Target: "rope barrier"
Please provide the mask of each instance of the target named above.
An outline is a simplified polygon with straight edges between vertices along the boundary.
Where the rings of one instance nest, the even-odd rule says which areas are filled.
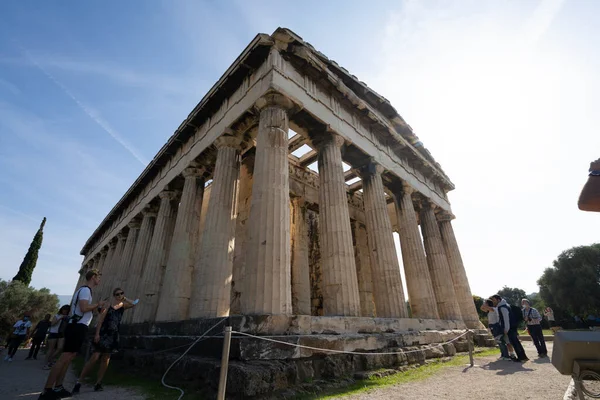
[[[467,330],[467,331],[456,337],[446,342],[423,348],[416,350],[412,350],[396,352],[354,352],[341,350],[327,349],[303,345],[281,341],[262,336],[258,336],[242,332],[236,331],[232,331],[232,333],[267,341],[290,346],[312,350],[335,353],[342,354],[367,355],[391,355],[406,354],[423,351],[432,348],[441,347],[446,344],[449,344],[468,334],[471,331]]]
[[[205,336],[211,331],[215,328],[222,323],[227,320],[227,317],[224,317],[214,325],[206,331],[191,344],[186,351],[171,364],[167,369],[161,379],[162,385],[170,389],[177,390],[181,393],[177,400],[182,400],[185,393],[181,388],[169,385],[165,383],[165,379],[167,375],[174,365],[180,361],[192,348],[196,344]]]

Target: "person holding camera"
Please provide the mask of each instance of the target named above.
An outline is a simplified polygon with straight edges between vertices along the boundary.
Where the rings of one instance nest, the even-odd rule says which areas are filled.
[[[84,342],[87,335],[89,325],[92,319],[94,310],[100,307],[104,309],[105,303],[103,300],[95,304],[92,303],[92,289],[100,284],[101,273],[96,269],[91,269],[85,274],[86,284],[78,289],[74,295],[71,305],[71,315],[65,330],[63,352],[56,363],[51,369],[43,391],[37,400],[53,400],[71,397],[71,393],[64,388],[62,383],[67,372],[69,366],[79,351]]]
[[[543,334],[542,328],[540,324],[542,320],[541,316],[537,309],[531,307],[530,303],[526,298],[521,301],[523,317],[526,323],[527,329],[537,350],[539,357],[547,357],[547,350]]]
[[[138,301],[132,301],[125,297],[124,291],[120,288],[113,289],[113,297],[108,307],[104,309],[100,310],[100,315],[97,322],[95,335],[93,342],[93,353],[89,360],[85,365],[72,391],[73,394],[79,393],[81,389],[81,383],[90,372],[96,363],[100,358],[100,366],[97,375],[97,380],[94,386],[94,391],[103,391],[102,381],[109,364],[110,358],[112,353],[118,352],[119,346],[119,330],[121,321],[124,311],[135,306]]]

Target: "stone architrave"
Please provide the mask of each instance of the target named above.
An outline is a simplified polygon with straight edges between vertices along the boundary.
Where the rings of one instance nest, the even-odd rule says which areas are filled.
[[[194,280],[189,312],[189,318],[210,317],[220,317],[229,315],[230,303],[233,255],[235,244],[235,233],[240,162],[240,151],[241,137],[225,135],[218,138],[215,143],[218,149],[209,203],[202,235],[202,241],[195,269]]]
[[[369,163],[366,167],[361,169],[361,173],[363,181],[363,195],[366,225],[368,234],[372,270],[374,299],[378,317],[389,318],[403,318],[407,317],[401,274],[393,237],[393,232],[385,198],[384,188],[381,175],[383,168],[375,163]]]
[[[200,228],[200,222],[205,180],[203,176],[205,172],[204,168],[188,167],[183,172],[184,184],[167,261],[162,293],[158,316],[162,321],[182,320],[187,318],[192,289],[194,266]]]
[[[373,293],[373,281],[370,254],[367,231],[365,225],[353,220],[352,225],[357,273],[357,278],[359,289],[361,312],[360,316],[365,317],[376,317],[376,312]]]
[[[126,283],[123,288],[126,292],[130,299],[139,299],[143,292],[143,281],[144,269],[149,251],[156,220],[157,213],[154,207],[147,206],[142,212],[142,219],[141,226],[128,273]],[[135,309],[124,315],[123,320],[126,323],[131,322]]]
[[[166,321],[174,320],[169,306],[173,293],[165,291],[163,284],[167,260],[171,247],[177,212],[176,200],[180,194],[175,191],[165,190],[159,193],[160,202],[149,252],[144,269],[142,296],[133,316],[133,323],[152,321]]]
[[[260,116],[254,167],[251,206],[247,229],[246,262],[244,280],[244,291],[246,295],[242,303],[242,309],[245,314],[292,314],[291,280],[289,181],[288,150],[288,134],[289,124],[287,111],[293,106],[290,100],[279,94],[270,94],[258,100],[257,107],[260,111]]]
[[[433,287],[436,299],[438,311],[441,319],[450,320],[462,320],[462,317],[454,289],[452,277],[443,245],[440,231],[437,222],[433,207],[428,200],[422,200],[420,215],[421,227],[427,259]]]
[[[480,329],[484,328],[479,319],[477,311],[474,304],[470,287],[458,245],[451,222],[453,216],[448,213],[437,213],[438,222],[444,247],[448,262],[456,296],[463,320],[469,329]]]
[[[439,319],[439,315],[434,291],[421,236],[419,232],[417,217],[412,198],[413,189],[405,184],[394,193],[394,198],[398,220],[400,243],[409,300],[413,317],[418,318]]]
[[[126,291],[126,288],[125,288],[130,271],[131,263],[141,227],[141,223],[137,220],[133,220],[128,223],[129,231],[123,250],[118,268],[115,274],[116,278],[110,290],[110,294],[115,288],[119,287]]]
[[[346,189],[341,152],[341,147],[344,142],[343,138],[331,132],[320,132],[314,143],[318,149],[319,189],[319,219],[321,263],[322,267],[323,311],[325,316],[360,316],[360,302],[353,247]]]
[[[306,220],[306,205],[303,199],[299,197],[295,197],[291,199],[292,206],[291,235],[291,277],[292,299],[293,315],[311,315],[311,304],[309,259],[308,236]]]

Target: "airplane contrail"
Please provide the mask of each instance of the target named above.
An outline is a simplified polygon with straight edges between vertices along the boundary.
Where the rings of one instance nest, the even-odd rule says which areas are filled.
[[[70,97],[83,112],[98,125],[109,135],[132,155],[135,159],[145,166],[148,164],[148,161],[142,156],[129,144],[109,125],[107,121],[102,118],[97,111],[82,102],[61,82],[57,79],[49,72],[25,49],[21,47],[26,56],[32,64],[36,66],[43,74],[53,82],[69,97]]]

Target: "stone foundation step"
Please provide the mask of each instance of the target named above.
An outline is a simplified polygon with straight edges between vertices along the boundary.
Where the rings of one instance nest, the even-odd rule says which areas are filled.
[[[446,345],[442,348],[423,350],[402,355],[378,355],[374,356],[341,354],[327,355],[318,355],[303,359],[274,360],[230,361],[228,372],[227,391],[227,399],[254,399],[266,394],[272,395],[295,386],[313,382],[353,377],[359,370],[364,374],[368,371],[387,369],[390,373],[404,370],[411,365],[424,364],[430,359],[445,359],[456,354],[456,348],[452,345]],[[187,391],[200,391],[209,398],[216,393],[220,371],[220,360],[210,357],[190,356],[188,355],[175,365],[165,381],[172,385],[182,385]],[[164,352],[160,353],[137,349],[126,349],[121,360],[130,368],[153,378],[160,379],[165,370],[176,360],[185,349],[172,353]]]
[[[464,331],[425,331],[421,332],[370,334],[318,335],[286,335],[259,337],[253,337],[234,335],[231,342],[231,359],[238,360],[277,360],[309,358],[318,355],[326,355],[334,353],[326,350],[334,350],[338,352],[378,352],[383,353],[418,349],[452,341],[453,343],[437,349],[443,349],[450,346],[460,351],[468,351],[467,337],[463,336],[454,341]],[[188,336],[154,335],[122,335],[121,340],[123,349],[145,350],[151,352],[181,353],[197,338]],[[211,336],[197,343],[190,351],[189,355],[208,357],[220,359],[223,339],[219,336]],[[475,336],[477,345],[494,346],[495,342],[484,336]],[[263,339],[272,339],[278,342],[268,341]],[[297,347],[297,345],[310,347],[311,348]]]

